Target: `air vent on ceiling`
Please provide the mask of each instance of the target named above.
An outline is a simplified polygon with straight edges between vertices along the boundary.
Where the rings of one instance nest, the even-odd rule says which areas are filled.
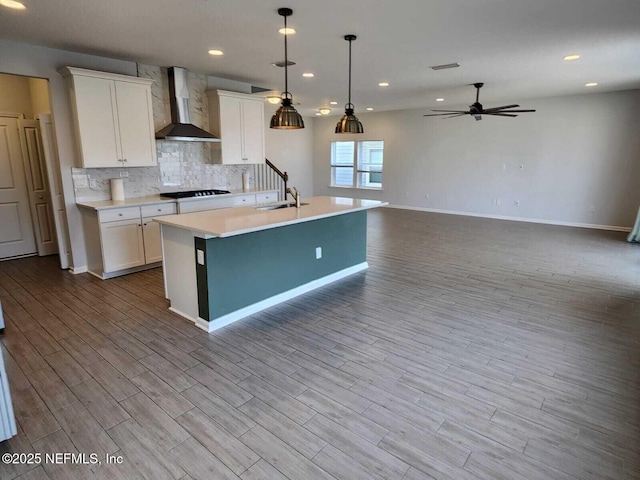
[[[270,64],[277,67],[285,67],[285,61],[281,61],[272,63]],[[288,60],[286,64],[287,66],[291,66],[296,64],[297,63],[290,60]]]
[[[434,70],[442,70],[447,69],[460,67],[460,64],[456,63],[452,63],[448,64],[445,64],[428,67]]]

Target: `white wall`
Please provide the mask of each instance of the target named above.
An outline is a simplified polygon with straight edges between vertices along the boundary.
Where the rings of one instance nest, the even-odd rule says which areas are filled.
[[[281,130],[269,128],[269,123],[273,114],[279,106],[265,103],[265,133],[266,157],[282,171],[286,171],[289,176],[289,186],[297,187],[303,198],[313,196],[314,187],[313,182],[313,158],[314,118],[304,117],[305,128],[297,130]]]
[[[86,266],[86,253],[81,225],[81,218],[75,203],[71,173],[71,168],[76,162],[76,149],[70,104],[63,79],[58,72],[61,67],[72,66],[136,76],[136,67],[135,63],[18,43],[0,40],[0,70],[4,73],[23,75],[48,79],[50,88],[52,111],[55,124],[56,137],[60,160],[62,181],[67,213],[72,253],[72,263],[76,266]]]
[[[611,226],[632,226],[640,201],[640,141],[638,115],[640,108],[640,90],[525,100],[520,102],[523,107],[538,109],[536,113],[523,114],[517,118],[484,117],[478,123],[469,117],[447,119],[422,117],[426,110],[411,110],[358,114],[365,130],[365,135],[350,137],[385,141],[383,192],[329,188],[330,170],[330,142],[349,137],[332,133],[338,117],[316,118],[314,133],[314,189],[316,195],[344,195],[387,200],[392,204],[468,213],[535,219],[546,221]],[[492,200],[500,198],[500,205],[494,205]]]
[[[6,75],[0,74],[0,112],[5,113],[19,113],[24,114],[26,118],[33,118],[33,111],[31,99],[31,94],[29,86],[29,78],[12,75]]]

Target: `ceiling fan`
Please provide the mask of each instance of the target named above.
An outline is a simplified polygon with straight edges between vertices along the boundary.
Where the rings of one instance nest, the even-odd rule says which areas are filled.
[[[516,113],[536,112],[536,110],[529,109],[523,110],[512,110],[520,106],[516,104],[484,109],[482,104],[479,103],[479,99],[480,89],[483,87],[484,83],[474,83],[473,86],[477,89],[476,98],[476,102],[469,106],[469,111],[445,110],[431,110],[435,112],[447,112],[445,113],[428,114],[424,117],[435,116],[447,116],[447,118],[451,118],[466,115],[472,115],[476,121],[482,120],[482,115],[488,115],[508,117],[517,117]]]

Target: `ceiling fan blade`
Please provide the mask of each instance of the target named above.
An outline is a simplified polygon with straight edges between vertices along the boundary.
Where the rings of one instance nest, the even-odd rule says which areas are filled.
[[[484,110],[484,112],[488,113],[495,112],[495,111],[519,107],[521,105],[513,104],[512,105],[508,105],[496,107],[489,108]]]
[[[467,114],[470,112],[466,111],[448,110],[434,109],[433,112],[445,112],[458,113],[462,113]]]
[[[465,113],[461,114],[455,114],[445,118],[445,119],[458,117],[468,115]]]
[[[517,113],[536,112],[536,110],[532,109],[526,109],[524,110],[504,110],[497,112],[493,112],[496,113],[510,113],[514,112]]]
[[[456,116],[461,115],[459,116],[466,115],[468,114],[466,112],[462,113],[454,112],[448,112],[450,113],[445,113],[429,114],[423,115],[424,117],[437,116],[441,116],[452,115]]]
[[[519,115],[504,113],[495,113],[497,112],[492,113],[488,113],[484,112],[483,114],[495,116],[512,117],[516,117]]]

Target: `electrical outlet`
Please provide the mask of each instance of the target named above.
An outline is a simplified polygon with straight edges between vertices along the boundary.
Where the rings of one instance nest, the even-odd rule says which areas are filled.
[[[316,259],[321,259],[322,257],[322,247],[316,247],[315,251],[316,257]]]
[[[96,189],[98,185],[96,179],[90,179],[89,182],[89,187],[92,189]]]
[[[524,170],[524,165],[522,164],[519,165],[520,170]]]
[[[516,207],[520,206],[520,202],[521,201],[518,200],[514,201],[514,206],[516,206]]]
[[[501,202],[500,198],[494,198],[492,202],[493,205],[500,205],[501,203]]]
[[[199,265],[203,265],[205,264],[205,260],[204,251],[200,249],[197,249],[197,262]]]
[[[119,173],[120,178],[125,178],[129,177],[129,174],[127,170],[121,170]]]

